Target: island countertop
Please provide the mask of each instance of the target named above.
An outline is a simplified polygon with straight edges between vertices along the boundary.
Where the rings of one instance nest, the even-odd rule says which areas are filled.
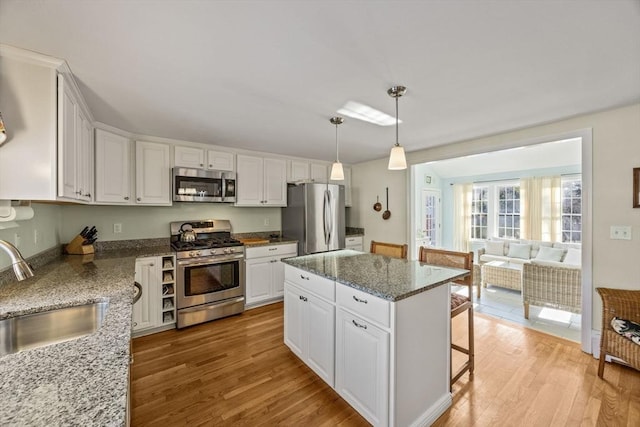
[[[58,308],[108,300],[109,305],[102,325],[96,332],[73,340],[6,355],[0,357],[0,374],[2,381],[0,388],[0,425],[47,425],[125,426],[127,396],[132,302],[134,294],[133,284],[135,261],[137,257],[172,253],[168,245],[163,247],[147,248],[97,253],[92,261],[83,263],[82,256],[64,256],[36,270],[33,278],[0,286],[0,319]]]
[[[282,259],[284,263],[335,281],[389,301],[397,301],[442,285],[470,274],[467,270],[427,265],[419,262],[350,250],[339,250]]]

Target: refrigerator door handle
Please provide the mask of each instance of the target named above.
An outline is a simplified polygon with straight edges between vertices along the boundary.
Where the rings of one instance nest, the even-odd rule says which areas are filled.
[[[327,245],[331,245],[330,244],[333,238],[334,224],[334,211],[332,201],[332,195],[330,190],[326,190],[328,206],[328,210],[329,214],[328,216],[329,230],[327,242]]]
[[[326,189],[324,193],[323,214],[324,236],[325,240],[325,244],[328,245],[330,241],[330,232],[331,234],[330,225],[331,227],[330,220],[330,204],[329,193]]]

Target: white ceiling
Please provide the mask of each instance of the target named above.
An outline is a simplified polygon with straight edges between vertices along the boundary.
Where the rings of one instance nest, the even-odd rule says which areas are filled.
[[[571,139],[525,146],[504,150],[443,160],[427,163],[428,167],[432,170],[441,178],[449,178],[479,176],[490,174],[496,174],[505,172],[522,171],[550,168],[564,168],[582,165],[582,142],[580,138]]]
[[[135,133],[333,161],[335,153],[335,128],[327,121],[347,100],[362,102],[394,116],[395,104],[385,91],[395,83],[409,87],[406,95],[400,99],[400,142],[409,151],[524,127],[640,101],[640,0],[582,1],[317,1],[57,0],[0,0],[0,42],[67,59],[96,120]],[[349,119],[339,129],[342,162],[351,163],[385,157],[395,140],[395,130]]]

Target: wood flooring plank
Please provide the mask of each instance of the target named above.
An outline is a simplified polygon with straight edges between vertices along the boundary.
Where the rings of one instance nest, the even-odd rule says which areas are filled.
[[[180,330],[167,331],[133,340],[134,363],[132,367],[132,426],[179,426],[363,426],[370,425],[283,344],[283,304],[279,303],[250,310],[240,315]],[[475,314],[476,370],[473,382],[465,375],[453,386],[453,405],[435,422],[434,426],[592,426],[609,425],[638,427],[640,416],[640,372],[615,364],[607,364],[604,381],[597,377],[597,360],[581,352],[578,344],[483,315]],[[457,316],[453,326],[454,336],[464,342],[466,323],[464,316]]]

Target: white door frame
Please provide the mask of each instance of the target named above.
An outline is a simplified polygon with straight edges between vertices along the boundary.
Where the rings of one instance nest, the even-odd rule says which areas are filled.
[[[429,162],[444,160],[470,155],[502,150],[575,138],[581,138],[582,173],[582,297],[581,330],[581,350],[592,355],[592,336],[599,334],[592,330],[592,309],[594,288],[593,283],[592,249],[593,243],[593,209],[592,202],[593,180],[593,143],[592,128],[586,128],[560,134],[544,136],[523,141],[509,142],[499,147],[493,147],[489,150],[478,147],[468,147],[455,155],[446,155],[439,158],[431,158]],[[409,203],[409,208],[407,214],[407,235],[412,243],[417,239],[416,218],[417,191],[414,190],[418,184],[416,177],[416,165],[428,162],[409,158],[409,172],[407,176],[407,196]],[[414,246],[411,251],[411,259],[417,259],[417,251]]]

